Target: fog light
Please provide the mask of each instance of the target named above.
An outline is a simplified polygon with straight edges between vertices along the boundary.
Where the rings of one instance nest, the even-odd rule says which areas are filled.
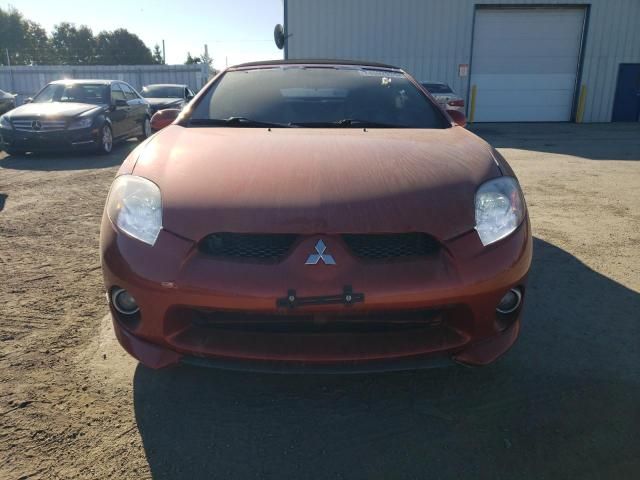
[[[519,307],[521,303],[522,295],[519,288],[513,288],[506,293],[502,298],[499,303],[496,309],[499,313],[506,314],[512,313]]]
[[[114,289],[111,296],[113,307],[120,313],[126,315],[133,315],[139,311],[139,307],[134,297],[130,293],[123,289]]]

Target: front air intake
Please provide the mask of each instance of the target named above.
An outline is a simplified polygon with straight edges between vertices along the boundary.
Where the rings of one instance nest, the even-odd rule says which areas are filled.
[[[354,256],[367,260],[391,260],[406,259],[429,256],[436,253],[439,249],[439,245],[437,241],[428,235],[421,233],[402,233],[400,234],[350,234],[341,236],[345,243]]]

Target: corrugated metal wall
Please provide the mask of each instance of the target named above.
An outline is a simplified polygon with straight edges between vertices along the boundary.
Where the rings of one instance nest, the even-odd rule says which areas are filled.
[[[640,63],[640,0],[393,0],[286,0],[287,7],[288,58],[334,58],[378,61],[403,67],[420,80],[446,81],[459,93],[467,98],[469,77],[458,77],[458,65],[471,63],[472,35],[476,5],[590,5],[585,51],[583,55],[583,73],[581,83],[587,86],[584,122],[607,122],[611,120],[619,63]]]
[[[49,82],[65,78],[92,79],[112,79],[125,81],[138,90],[145,85],[156,83],[168,83],[185,84],[195,91],[199,90],[208,80],[209,72],[207,65],[143,65],[121,66],[70,66],[66,65],[54,66],[36,66],[0,67],[0,89],[10,92],[19,94],[18,104],[25,98],[34,94]]]

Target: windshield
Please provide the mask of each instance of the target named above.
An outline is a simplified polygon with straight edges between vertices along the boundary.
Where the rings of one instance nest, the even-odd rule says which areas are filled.
[[[268,124],[276,126],[327,127],[335,126],[357,128],[367,127],[392,128],[446,128],[448,124],[442,115],[427,97],[401,72],[386,70],[367,69],[359,67],[319,67],[288,66],[282,67],[228,71],[207,93],[195,107],[189,121],[190,125],[258,126]]]
[[[428,83],[422,83],[422,86],[426,89],[432,94],[446,94],[453,93],[451,88],[447,85],[446,84]]]
[[[33,100],[33,103],[70,102],[86,103],[93,104],[109,104],[109,86],[102,84],[49,84],[42,90],[38,94]]]
[[[151,85],[143,88],[141,95],[146,98],[182,98],[184,95],[184,87],[176,86],[166,86],[156,85],[158,86]]]

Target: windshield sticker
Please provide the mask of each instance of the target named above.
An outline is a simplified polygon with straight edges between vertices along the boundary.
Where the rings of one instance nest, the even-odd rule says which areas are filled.
[[[382,77],[391,79],[394,78],[399,78],[401,79],[405,77],[402,73],[385,70],[361,69],[357,71],[363,76],[376,77]]]
[[[303,97],[312,98],[346,98],[348,94],[347,89],[329,88],[312,88],[296,87],[294,88],[288,88],[280,89],[281,95],[284,97],[305,98]]]

